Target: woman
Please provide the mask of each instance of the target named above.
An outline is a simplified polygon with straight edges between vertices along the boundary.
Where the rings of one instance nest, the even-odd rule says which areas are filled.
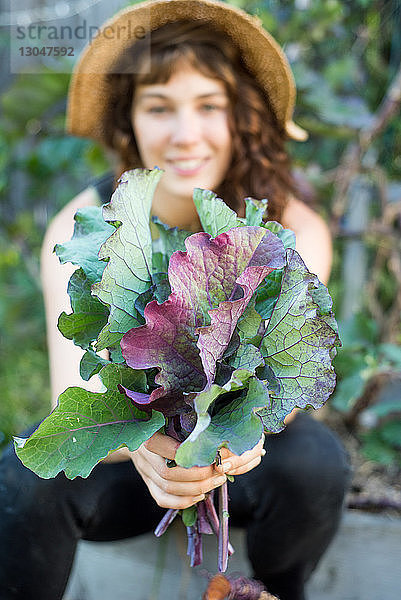
[[[327,283],[331,260],[330,234],[320,217],[296,198],[284,139],[304,136],[291,120],[295,89],[287,62],[274,40],[248,15],[227,5],[205,0],[162,0],[127,8],[107,23],[109,36],[100,34],[92,42],[76,67],[69,95],[68,120],[69,132],[99,140],[117,155],[116,177],[127,168],[157,166],[165,170],[152,204],[152,213],[169,225],[197,232],[201,228],[191,196],[195,186],[214,190],[242,216],[244,196],[269,197],[269,215],[297,233],[297,248],[311,271]],[[97,465],[88,479],[67,480],[62,473],[53,480],[41,480],[17,462],[11,450],[4,456],[0,469],[0,597],[4,600],[18,599],[55,600],[63,597],[78,539],[109,540],[137,535],[154,528],[166,508],[185,508],[202,499],[206,493],[226,480],[226,474],[241,475],[229,489],[231,523],[247,527],[248,554],[257,578],[283,600],[303,600],[305,583],[337,529],[349,471],[341,446],[326,428],[305,414],[290,415],[288,428],[277,436],[267,436],[264,453],[263,441],[239,457],[226,450],[221,467],[166,468],[166,459],[174,459],[178,442],[158,432],[134,453],[122,448]],[[60,265],[52,252],[55,243],[70,238],[76,209],[110,199],[112,185],[106,181],[81,193],[58,214],[48,228],[42,251],[42,280],[46,307],[53,407],[62,391],[72,385],[90,386],[79,379],[80,351],[58,333],[56,325],[59,314],[69,308],[65,289],[72,269]],[[115,36],[110,46],[110,33],[140,29],[151,34],[134,41]],[[24,540],[22,545],[12,546],[15,539]]]

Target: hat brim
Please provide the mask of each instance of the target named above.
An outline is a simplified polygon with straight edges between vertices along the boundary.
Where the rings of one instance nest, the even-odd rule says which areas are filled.
[[[153,0],[136,4],[120,11],[102,26],[95,38],[84,49],[72,75],[68,97],[66,125],[67,131],[74,135],[90,138],[104,143],[103,119],[107,104],[107,99],[111,92],[107,76],[120,56],[135,40],[135,31],[150,33],[164,24],[180,20],[197,20],[210,23],[228,35],[235,45],[240,49],[244,62],[268,97],[279,124],[286,132],[288,136],[299,140],[306,139],[307,134],[292,122],[295,99],[295,85],[292,73],[284,53],[272,36],[263,29],[260,20],[231,5],[215,0]]]

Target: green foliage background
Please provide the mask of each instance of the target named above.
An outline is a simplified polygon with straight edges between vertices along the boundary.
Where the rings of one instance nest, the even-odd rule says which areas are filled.
[[[103,151],[89,142],[64,135],[64,114],[69,75],[44,70],[39,74],[14,76],[4,90],[1,99],[0,138],[0,390],[0,448],[16,433],[48,414],[49,391],[44,316],[40,285],[39,262],[41,241],[49,219],[93,177],[105,172],[109,166]],[[399,67],[401,59],[401,38],[399,34],[401,7],[399,0],[327,0],[231,0],[233,4],[258,15],[266,27],[283,46],[291,63],[298,88],[296,121],[311,133],[307,143],[289,143],[295,166],[318,191],[317,209],[330,221],[336,188],[335,177],[346,148],[364,128],[368,127]],[[362,392],[370,372],[366,365],[401,371],[401,360],[396,351],[391,362],[379,348],[384,338],[367,304],[346,331],[345,347],[337,362],[340,381],[350,377],[359,382],[359,389],[348,381],[348,388]],[[392,118],[367,153],[364,172],[372,180],[380,173],[382,185],[401,190],[401,119],[397,116]],[[398,460],[401,435],[401,413],[396,412],[391,431],[381,435],[379,426],[371,433],[370,456],[383,462]],[[343,289],[341,270],[344,240],[336,240],[334,268],[329,288],[334,297],[336,311],[340,314]],[[384,313],[392,305],[398,284],[385,265],[380,272],[378,298]],[[341,395],[334,399],[338,410],[348,413],[352,402],[340,388]],[[401,343],[400,319],[392,341],[392,346],[398,350]],[[375,252],[375,239],[365,239],[372,262]],[[0,40],[2,48],[9,42],[4,32]],[[346,357],[353,355],[353,369]]]

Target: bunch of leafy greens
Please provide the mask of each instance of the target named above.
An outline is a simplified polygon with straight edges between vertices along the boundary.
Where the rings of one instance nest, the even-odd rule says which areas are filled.
[[[63,469],[68,478],[87,477],[96,464],[111,452],[126,445],[132,452],[161,428],[181,442],[176,455],[176,463],[184,467],[212,465],[223,446],[239,455],[255,446],[264,431],[275,433],[283,430],[285,417],[296,407],[320,407],[330,395],[336,382],[331,362],[339,341],[336,322],[331,311],[331,299],[324,285],[308,271],[296,250],[294,234],[275,222],[263,222],[267,202],[246,199],[246,217],[241,219],[211,191],[196,189],[193,197],[204,231],[196,234],[169,228],[156,220],[150,225],[151,201],[162,171],[138,169],[124,173],[109,205],[78,210],[73,239],[55,248],[61,262],[72,262],[79,267],[71,277],[68,288],[73,313],[60,315],[59,330],[86,351],[79,367],[85,381],[98,372],[105,389],[99,394],[77,387],[68,388],[59,398],[58,406],[28,439],[15,438],[16,452],[23,463],[44,479],[56,476]],[[215,512],[212,496],[181,513],[188,530],[188,551],[193,565],[202,561],[201,534],[213,531],[219,535],[219,570],[226,570],[228,545],[227,490],[225,484],[220,489],[220,519]],[[160,536],[179,511],[169,510],[155,533]],[[110,360],[103,359],[97,352],[108,348]]]

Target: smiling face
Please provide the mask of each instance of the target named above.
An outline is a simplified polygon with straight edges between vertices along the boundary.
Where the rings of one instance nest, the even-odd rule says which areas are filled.
[[[207,77],[188,65],[181,65],[172,75],[166,83],[158,83],[147,85],[139,85],[135,91],[132,109],[132,123],[138,149],[143,165],[148,168],[159,167],[165,171],[157,188],[153,204],[153,213],[169,225],[196,228],[196,213],[192,198],[194,186],[215,191],[223,180],[230,164],[232,155],[232,140],[228,122],[229,100],[223,81]]]

